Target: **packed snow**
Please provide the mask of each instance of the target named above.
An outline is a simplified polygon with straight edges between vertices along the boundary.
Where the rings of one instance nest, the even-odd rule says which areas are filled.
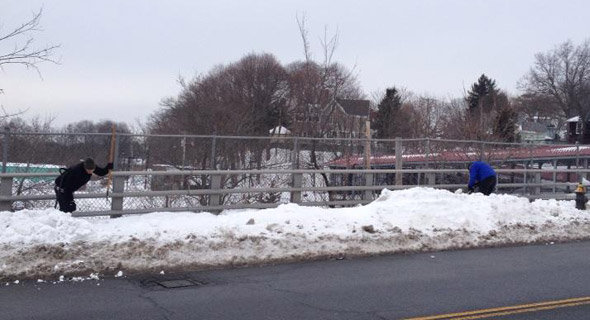
[[[117,219],[75,218],[53,209],[0,212],[0,279],[8,285],[24,279],[39,279],[43,281],[96,279],[100,276],[118,277],[137,272],[162,273],[172,271],[253,265],[330,258],[339,259],[356,256],[506,245],[528,243],[546,243],[590,238],[590,223],[587,211],[576,210],[574,201],[539,200],[532,202],[525,198],[510,195],[494,194],[488,197],[478,194],[468,194],[428,188],[414,188],[400,191],[383,190],[379,198],[368,205],[345,208],[304,207],[293,204],[285,204],[273,209],[224,211],[220,214],[183,212],[164,212],[122,217]]]

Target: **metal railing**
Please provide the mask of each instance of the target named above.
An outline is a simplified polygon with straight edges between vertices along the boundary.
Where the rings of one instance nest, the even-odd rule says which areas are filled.
[[[374,200],[383,188],[395,190],[410,188],[418,186],[453,190],[466,187],[468,173],[466,169],[322,169],[267,169],[263,170],[190,170],[168,171],[113,171],[113,192],[107,195],[105,188],[95,188],[93,192],[77,192],[75,196],[78,202],[88,200],[100,201],[106,199],[101,211],[93,207],[83,208],[72,215],[77,216],[115,216],[123,214],[134,214],[161,211],[201,211],[218,212],[222,210],[252,208],[273,208],[285,203],[294,203],[305,206],[348,206],[368,203]],[[573,199],[573,194],[568,192],[577,184],[572,182],[558,182],[555,178],[558,173],[578,175],[586,175],[590,173],[589,169],[497,169],[497,173],[501,178],[497,186],[500,193],[505,192],[525,196],[531,199],[540,198]],[[56,173],[0,173],[0,210],[7,211],[28,208],[22,203],[29,203],[31,208],[52,207],[55,198],[52,181],[56,177]],[[159,177],[196,178],[206,182],[196,188],[190,183],[181,189],[154,190],[149,187],[154,184],[146,183],[146,188],[137,188],[129,181],[139,178],[143,181],[149,181]],[[248,184],[244,183],[232,184],[227,183],[237,177],[266,181],[280,175],[287,183],[282,185]],[[325,185],[309,182],[334,177],[351,177],[352,174],[356,185]],[[15,194],[16,186],[33,179],[41,181],[35,192],[27,194]],[[461,183],[448,183],[448,177],[454,177],[458,175],[465,180]],[[389,177],[389,183],[376,183],[378,175]],[[504,182],[510,177],[516,177],[519,182]],[[543,179],[543,174],[552,176],[553,180]],[[250,198],[241,196],[246,194],[254,195]],[[414,183],[403,183],[409,179]]]
[[[289,164],[293,168],[318,168],[314,165],[325,165],[334,159],[359,155],[365,156],[367,151],[373,159],[388,155],[424,154],[431,164],[436,164],[438,160],[436,155],[442,150],[460,150],[473,159],[501,162],[505,160],[506,155],[495,154],[493,150],[517,148],[526,150],[545,145],[467,140],[437,139],[427,138],[411,139],[325,138],[280,136],[235,136],[117,133],[114,158],[118,171],[127,171],[152,169],[154,165],[171,166],[180,169],[260,169]],[[106,161],[110,145],[111,133],[67,133],[15,132],[5,129],[0,140],[2,147],[2,172],[27,169],[26,165],[41,165],[68,166],[86,157],[93,157],[97,162]],[[286,153],[282,157],[270,158],[271,150],[281,150]],[[313,159],[313,166],[309,154],[311,150],[322,155]],[[577,157],[580,157],[579,146],[560,144],[562,147],[578,147]],[[10,164],[19,164],[22,168],[15,168]],[[577,158],[575,166],[583,165]],[[530,160],[534,161],[535,155],[531,153]]]
[[[546,157],[536,151],[549,146],[483,141],[439,139],[406,139],[324,138],[273,136],[269,137],[185,135],[145,135],[117,133],[115,141],[113,193],[107,197],[105,180],[92,181],[76,194],[78,215],[143,212],[163,210],[206,210],[215,211],[232,208],[271,207],[290,202],[306,205],[349,205],[371,202],[381,188],[400,189],[419,185],[450,189],[464,187],[467,181],[467,166],[470,161],[485,160],[501,172],[507,168],[511,170],[499,182],[499,191],[536,197],[546,194],[562,198],[587,171],[590,160],[590,147],[577,145],[560,145],[567,152]],[[2,170],[0,190],[0,210],[16,210],[54,207],[53,181],[60,167],[68,167],[86,157],[93,157],[100,167],[106,163],[111,141],[111,133],[65,133],[13,132],[5,129],[2,139]],[[531,168],[538,167],[544,170],[537,172]]]

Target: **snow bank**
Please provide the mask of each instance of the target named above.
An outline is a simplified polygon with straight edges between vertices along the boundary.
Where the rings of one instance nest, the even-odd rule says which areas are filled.
[[[234,210],[215,215],[209,213],[171,212],[122,217],[118,219],[92,219],[76,218],[52,209],[0,213],[0,279],[11,280],[19,278],[54,278],[95,273],[114,275],[121,270],[127,272],[157,272],[171,270],[234,266],[349,256],[404,252],[439,250],[549,241],[562,241],[587,238],[590,230],[588,212],[577,210],[573,201],[538,200],[531,203],[526,199],[508,195],[470,195],[426,188],[414,188],[395,192],[383,190],[379,198],[366,206],[328,209],[287,204],[274,209],[256,210]]]

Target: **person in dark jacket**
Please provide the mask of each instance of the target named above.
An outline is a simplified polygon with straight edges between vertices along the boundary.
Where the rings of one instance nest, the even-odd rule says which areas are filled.
[[[99,176],[103,176],[113,169],[113,164],[109,162],[105,168],[97,167],[93,159],[88,158],[83,161],[68,168],[55,179],[55,190],[57,203],[59,204],[59,210],[67,213],[76,211],[76,205],[74,200],[73,193],[82,187],[90,180],[93,173]]]
[[[480,161],[476,161],[471,163],[469,168],[469,172],[468,193],[474,192],[476,186],[478,186],[480,192],[487,196],[491,194],[495,189],[497,181],[496,173],[492,167],[488,164],[484,162]]]

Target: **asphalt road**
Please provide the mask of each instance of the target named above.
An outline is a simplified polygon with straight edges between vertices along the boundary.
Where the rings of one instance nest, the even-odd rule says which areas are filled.
[[[386,256],[224,270],[217,270],[177,274],[134,276],[96,281],[51,283],[22,282],[18,285],[0,286],[0,319],[274,319],[403,319],[411,318],[434,319],[558,319],[590,319],[590,242],[542,245]],[[167,288],[163,286],[191,285],[185,287]],[[431,317],[445,314],[454,314],[449,316]]]

